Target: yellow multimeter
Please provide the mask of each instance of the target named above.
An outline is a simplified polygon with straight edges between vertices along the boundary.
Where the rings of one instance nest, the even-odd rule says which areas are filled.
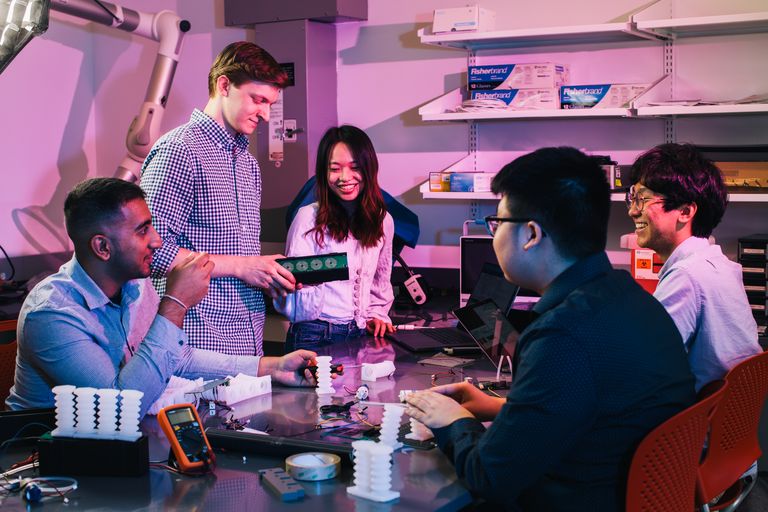
[[[200,472],[208,471],[215,464],[215,456],[210,444],[204,432],[200,418],[195,408],[191,403],[172,405],[161,409],[158,415],[158,420],[170,443],[171,449],[169,456],[169,465],[176,464],[181,472]]]

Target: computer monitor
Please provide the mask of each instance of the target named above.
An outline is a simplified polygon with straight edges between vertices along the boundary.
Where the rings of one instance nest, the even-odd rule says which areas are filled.
[[[488,235],[469,235],[460,237],[460,262],[459,269],[460,273],[459,298],[459,303],[461,307],[465,306],[480,277],[482,269],[485,263],[491,263],[498,266],[498,261],[494,252],[492,244],[493,238]]]

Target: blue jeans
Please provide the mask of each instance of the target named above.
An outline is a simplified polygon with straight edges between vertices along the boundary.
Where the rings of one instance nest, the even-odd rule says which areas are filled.
[[[290,326],[286,336],[286,353],[298,349],[313,349],[323,345],[345,341],[362,336],[365,332],[358,327],[354,321],[343,324],[333,324],[326,321],[318,320],[293,323]]]

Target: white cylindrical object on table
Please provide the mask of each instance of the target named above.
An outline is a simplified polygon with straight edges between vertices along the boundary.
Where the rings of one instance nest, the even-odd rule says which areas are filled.
[[[354,461],[354,481],[355,487],[364,492],[369,492],[371,488],[371,483],[370,479],[371,455],[370,448],[375,445],[375,441],[363,440],[352,442]]]
[[[383,413],[380,433],[379,438],[380,443],[390,446],[394,451],[404,446],[398,440],[401,418],[405,408],[396,404],[385,404]]]
[[[75,396],[74,394],[75,386],[69,385],[60,385],[53,388],[54,399],[56,412],[56,428],[51,435],[69,435],[75,430],[75,419],[76,415],[75,406]]]
[[[354,452],[354,485],[347,488],[348,494],[380,502],[387,502],[399,497],[401,493],[391,490],[392,448],[386,445],[369,441],[354,441],[352,445]]]
[[[119,432],[125,434],[140,434],[139,429],[141,397],[143,397],[143,392],[135,390],[122,390],[120,393],[120,407]]]
[[[317,385],[316,392],[319,394],[332,394],[336,392],[332,385],[331,368],[331,356],[319,356],[316,358],[317,364]]]
[[[88,387],[81,387],[74,390],[76,406],[76,422],[75,431],[79,434],[91,434],[95,430],[96,412],[96,388]]]
[[[399,400],[401,403],[405,403],[406,399],[407,396],[414,392],[414,390],[400,390],[398,396]]]
[[[391,460],[393,451],[392,447],[378,442],[374,447],[370,448],[371,452],[370,481],[371,492],[379,495],[383,495],[391,491],[391,473],[392,469]]]
[[[119,390],[108,388],[97,390],[98,402],[98,421],[97,432],[102,435],[110,435],[117,431],[117,420],[118,412],[117,407]]]
[[[410,431],[405,437],[409,439],[420,441],[425,441],[433,438],[434,436],[431,430],[422,423],[418,421],[413,418],[410,418]]]

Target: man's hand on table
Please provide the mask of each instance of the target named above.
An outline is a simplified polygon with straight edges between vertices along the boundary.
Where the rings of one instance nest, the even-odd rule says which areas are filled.
[[[316,386],[317,382],[311,371],[309,370],[308,366],[316,366],[317,353],[307,350],[297,350],[280,357],[262,357],[259,366],[259,375],[265,375],[270,374],[275,381],[285,385],[298,387],[303,386],[307,387],[312,386]]]
[[[452,398],[429,390],[424,391],[418,391],[408,395],[406,399],[407,406],[405,412],[410,416],[430,428],[439,428],[447,426],[460,419],[474,417],[470,412]]]
[[[430,390],[416,392],[406,397],[407,404],[406,413],[430,428],[438,428],[446,426],[461,418],[468,417],[474,417],[481,421],[489,421],[494,419],[505,402],[503,398],[490,397],[468,382],[461,382],[435,387]]]
[[[488,395],[469,382],[461,382],[438,386],[431,389],[434,392],[451,398],[467,410],[480,421],[492,421],[497,415],[506,401],[504,398],[493,397]]]

